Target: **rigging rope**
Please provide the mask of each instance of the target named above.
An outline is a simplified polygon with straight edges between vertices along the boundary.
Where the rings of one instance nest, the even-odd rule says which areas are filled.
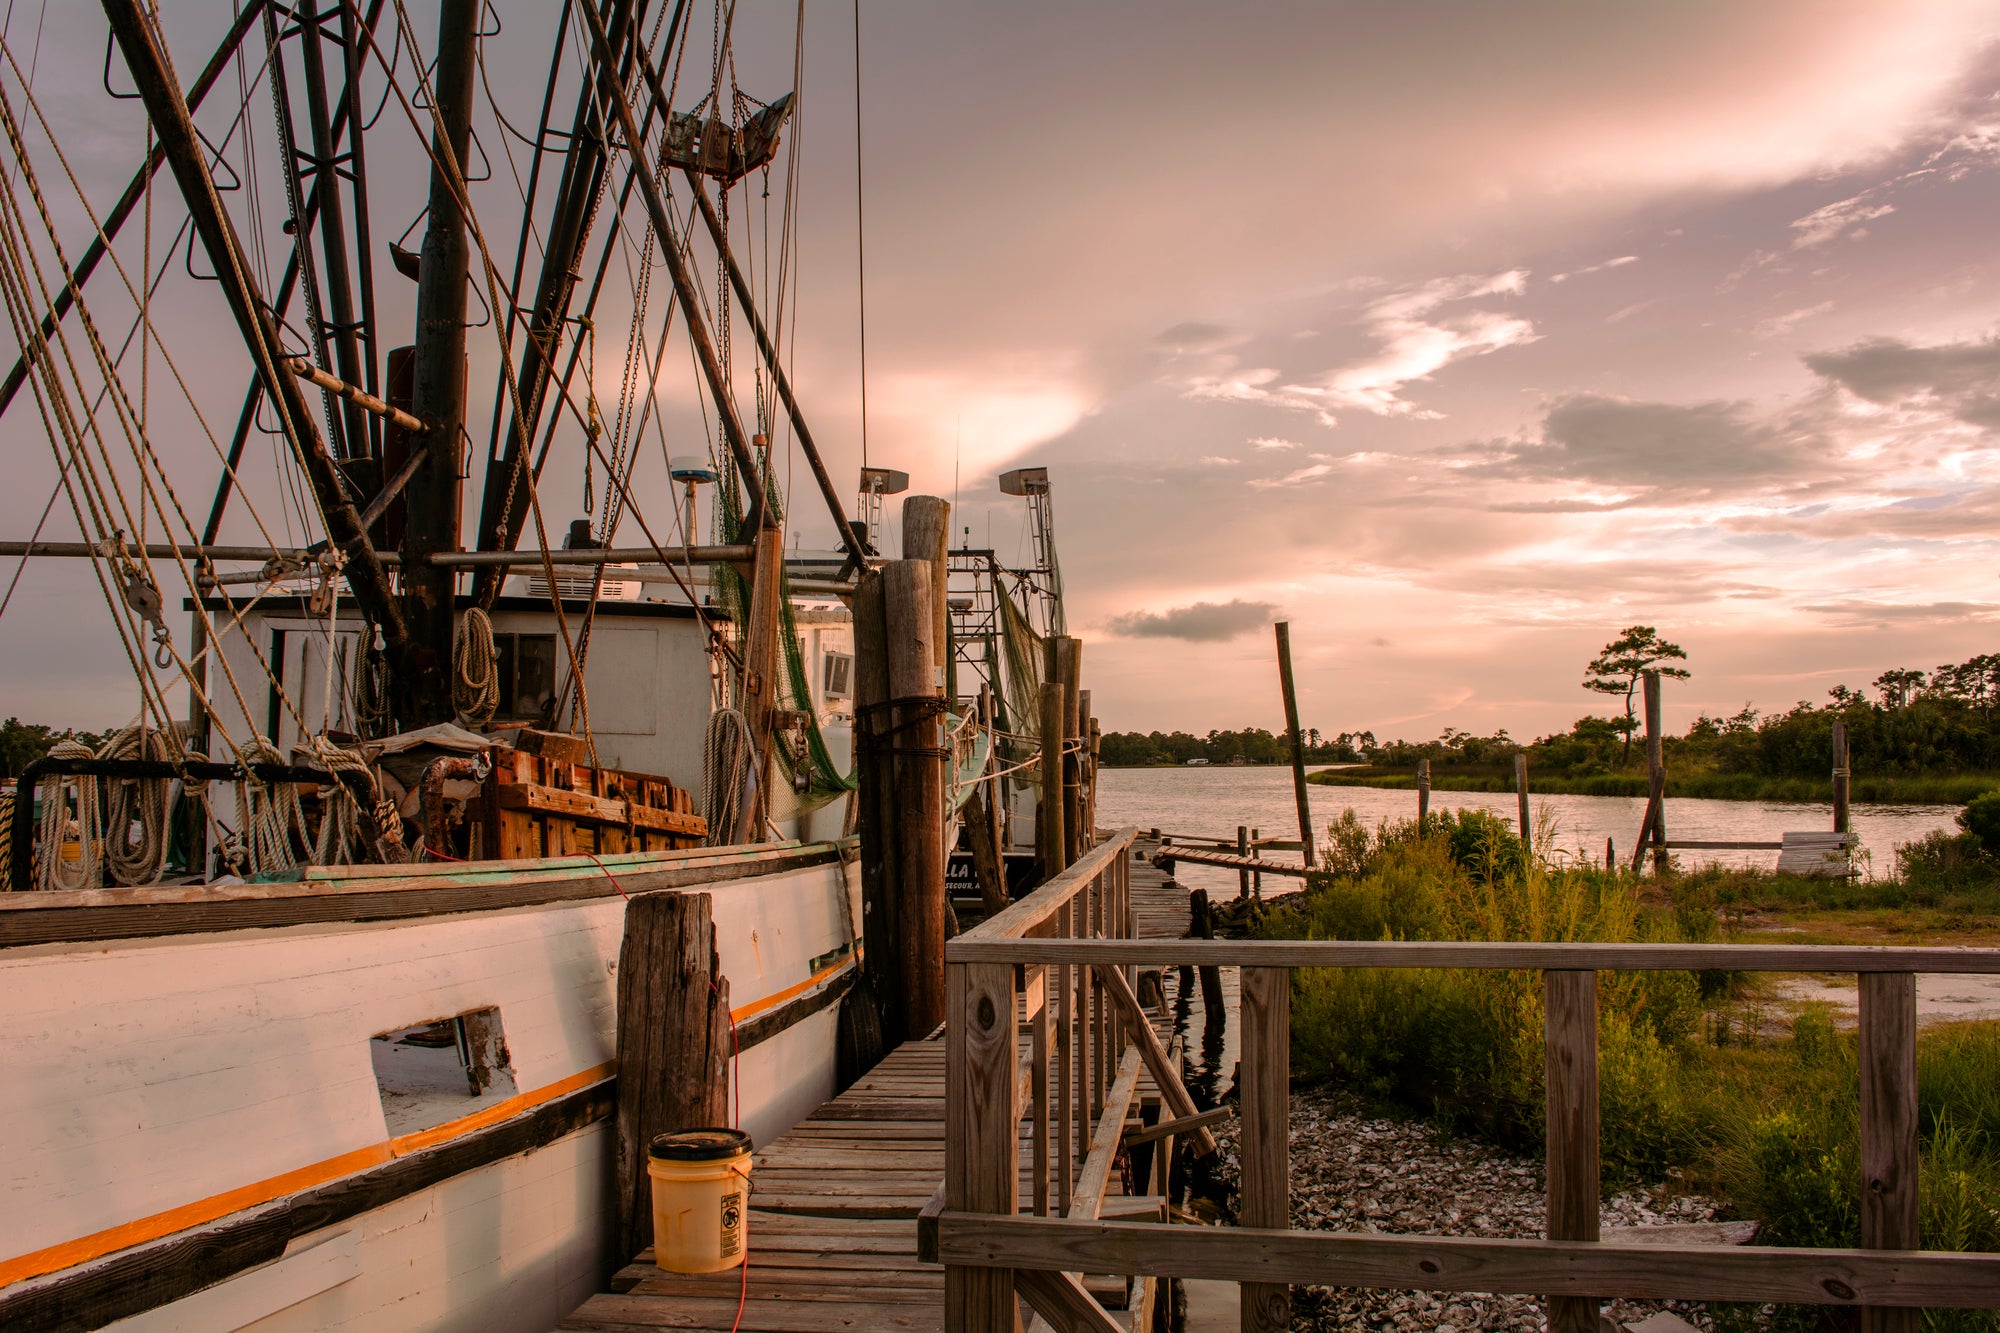
[[[748,723],[741,711],[733,707],[720,707],[711,714],[705,732],[701,808],[708,821],[707,846],[726,846],[734,841],[734,830],[743,808],[750,771],[751,738]]]

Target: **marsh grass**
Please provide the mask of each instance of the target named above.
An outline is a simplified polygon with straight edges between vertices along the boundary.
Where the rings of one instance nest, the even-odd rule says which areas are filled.
[[[1757,1220],[1764,1243],[1823,1246],[1858,1245],[1860,1182],[1856,1046],[1823,1006],[1777,1015],[1730,973],[1600,973],[1599,1047],[1601,1143],[1607,1185],[1674,1180],[1721,1199],[1735,1214]],[[1311,878],[1303,906],[1266,915],[1257,928],[1263,937],[1384,940],[1706,941],[1721,938],[1718,906],[1795,890],[1752,886],[1733,876],[1695,875],[1642,898],[1639,881],[1592,868],[1552,867],[1494,817],[1469,811],[1367,830],[1349,812],[1330,829],[1327,869]],[[1529,971],[1304,969],[1293,974],[1293,1063],[1300,1080],[1330,1082],[1375,1101],[1533,1153],[1542,1147],[1542,1014],[1540,975]],[[1932,1249],[2000,1250],[2000,1024],[1960,1023],[1926,1029],[1918,1049],[1923,1242]],[[1840,1329],[1853,1314],[1808,1308],[1715,1308],[1718,1329]],[[1989,1312],[1931,1311],[1924,1326],[1942,1333],[1997,1327]]]

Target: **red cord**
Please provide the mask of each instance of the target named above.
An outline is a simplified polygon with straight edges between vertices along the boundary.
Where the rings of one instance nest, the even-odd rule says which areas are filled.
[[[740,1128],[740,1045],[735,1017],[730,1013],[730,1028],[732,1047],[730,1082],[734,1105],[732,1112],[732,1128]],[[747,1302],[749,1250],[746,1242],[743,1260],[740,1265],[739,1303],[731,1333],[738,1333]],[[608,867],[595,854],[586,853],[625,900],[630,903],[631,898]],[[718,985],[710,981],[711,992],[719,999],[724,999]]]

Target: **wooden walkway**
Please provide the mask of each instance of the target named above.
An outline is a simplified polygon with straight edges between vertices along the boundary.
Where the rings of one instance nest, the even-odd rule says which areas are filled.
[[[557,1326],[573,1333],[631,1333],[652,1329],[694,1330],[703,1333],[828,1333],[833,1330],[943,1330],[943,1267],[918,1260],[916,1219],[943,1179],[945,1042],[932,1040],[905,1043],[850,1088],[754,1157],[747,1268],[688,1277],[659,1270],[649,1249],[612,1277],[609,1291],[591,1298]],[[1133,860],[1130,885],[1139,936],[1180,937],[1188,928],[1188,898],[1148,861]],[[1142,842],[1137,849],[1149,858],[1156,845]]]

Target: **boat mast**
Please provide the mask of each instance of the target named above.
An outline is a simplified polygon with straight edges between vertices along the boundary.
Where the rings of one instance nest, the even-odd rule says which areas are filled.
[[[407,668],[399,673],[400,717],[413,728],[453,719],[449,668],[453,648],[455,570],[429,563],[432,554],[462,550],[460,456],[465,412],[468,285],[467,225],[458,203],[458,180],[468,156],[480,7],[479,0],[442,0],[431,95],[438,123],[434,141],[427,228],[421,246],[412,370],[411,412],[428,426],[423,438],[411,443],[426,454],[404,492],[407,516],[402,541],[402,611],[412,643]]]

